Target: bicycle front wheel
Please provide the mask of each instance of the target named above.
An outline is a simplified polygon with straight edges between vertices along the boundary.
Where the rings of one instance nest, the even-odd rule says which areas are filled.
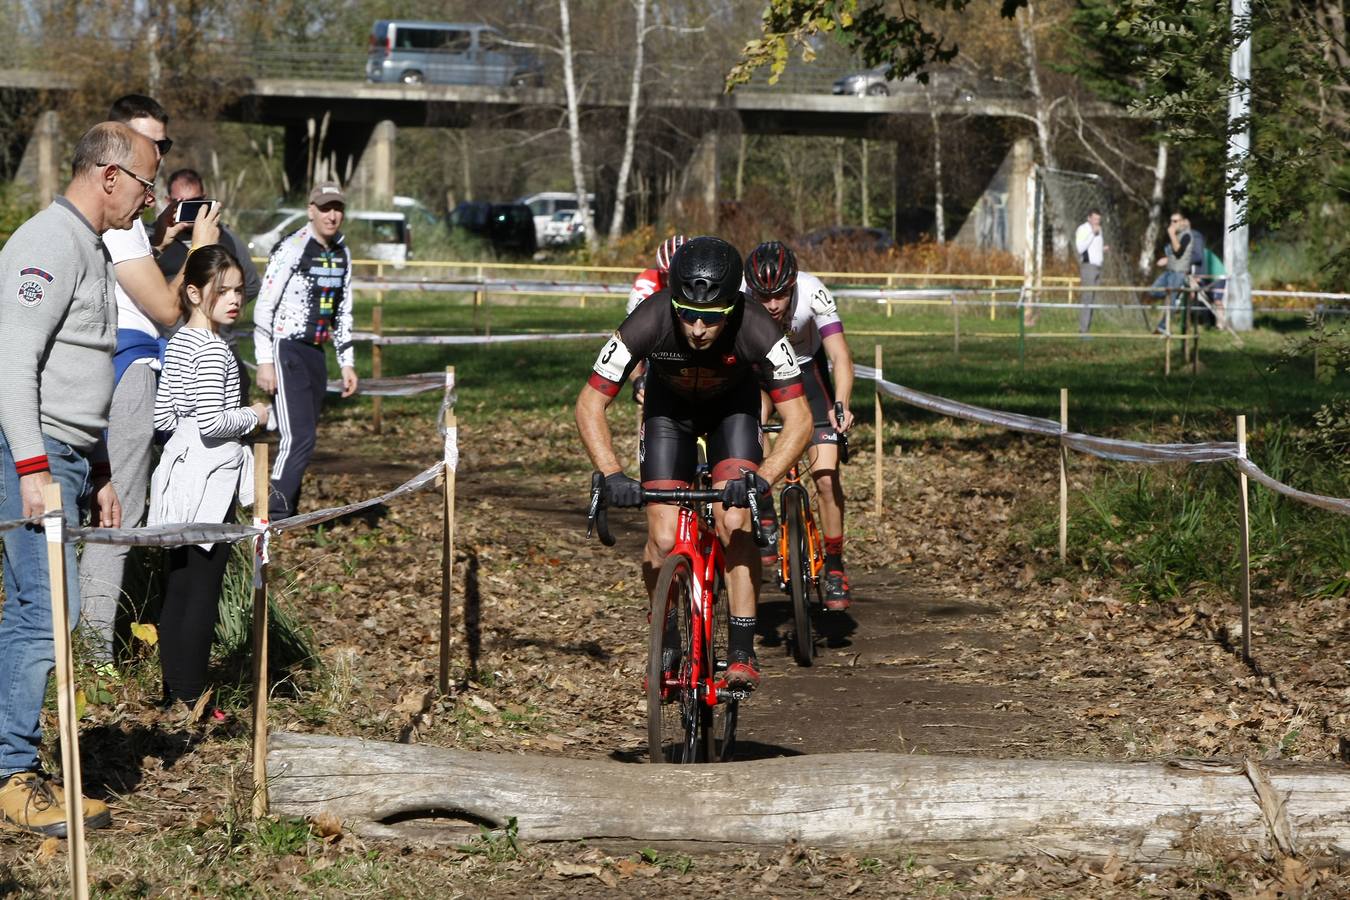
[[[649,654],[647,678],[648,744],[650,761],[654,763],[691,763],[696,761],[703,718],[692,671],[692,643],[695,637],[692,625],[692,604],[694,585],[691,562],[685,555],[670,555],[660,571],[653,595],[649,631]]]
[[[738,701],[727,695],[719,695],[717,704],[709,708],[703,703],[706,712],[703,721],[703,759],[708,762],[723,762],[731,760],[734,749],[735,735],[738,713]],[[730,614],[726,586],[719,574],[713,585],[712,624],[712,642],[708,655],[709,663],[719,678],[725,671],[729,657]]]
[[[783,501],[788,550],[789,591],[792,603],[794,624],[793,657],[800,666],[812,666],[814,651],[814,641],[810,617],[810,604],[808,579],[810,562],[807,556],[805,512],[804,504],[806,499],[802,491],[795,489],[787,491]]]

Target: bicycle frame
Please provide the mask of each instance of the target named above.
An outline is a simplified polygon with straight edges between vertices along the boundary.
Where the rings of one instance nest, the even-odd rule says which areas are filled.
[[[712,646],[714,621],[710,612],[714,599],[714,586],[717,578],[725,572],[724,550],[714,528],[709,527],[701,516],[689,504],[681,504],[679,512],[675,542],[671,555],[685,555],[691,562],[691,568],[694,578],[695,596],[691,598],[691,625],[700,638],[695,644],[691,661],[690,679],[697,687],[699,699],[707,706],[715,706],[718,701],[718,692],[726,687],[725,680],[717,680],[707,658],[708,648]],[[678,679],[663,684],[663,688],[679,688]]]
[[[794,492],[800,495],[803,504],[806,544],[806,561],[809,566],[809,576],[817,581],[824,568],[823,542],[813,509],[812,500],[801,478],[798,465],[794,464],[784,477],[784,485],[779,493],[780,527],[778,546],[779,564],[778,575],[780,589],[787,591],[790,577],[787,527],[782,524],[786,516],[788,496]]]

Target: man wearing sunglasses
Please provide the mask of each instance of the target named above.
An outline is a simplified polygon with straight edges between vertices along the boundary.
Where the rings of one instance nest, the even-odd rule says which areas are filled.
[[[697,237],[681,246],[671,262],[667,287],[638,305],[604,346],[577,401],[576,416],[581,438],[596,469],[605,476],[611,506],[639,506],[642,488],[665,489],[691,485],[697,459],[696,438],[705,437],[714,486],[723,491],[723,502],[714,508],[719,535],[725,547],[730,618],[728,684],[747,689],[757,687],[760,673],[753,645],[761,566],[759,549],[753,543],[743,471],[757,471],[757,488],[764,495],[804,451],[812,427],[797,360],[779,325],[757,304],[745,304],[741,290],[741,258],[733,246],[716,237]],[[641,483],[626,475],[614,451],[605,412],[639,361],[647,362],[647,380],[639,454]],[[674,546],[679,509],[666,503],[646,506],[648,537],[643,559],[644,582],[650,595],[664,559]],[[766,459],[759,439],[760,387],[767,392],[783,420],[783,433]]]
[[[824,604],[827,609],[841,611],[851,606],[851,591],[843,561],[845,499],[839,472],[841,435],[851,427],[854,418],[849,406],[855,371],[834,297],[817,277],[799,270],[794,251],[777,240],[758,245],[745,260],[745,288],[750,299],[757,302],[772,316],[786,334],[798,358],[813,424],[807,458],[817,490],[825,554],[824,581]],[[836,420],[835,401],[842,403],[843,420]]]
[[[108,449],[115,487],[121,500],[124,527],[139,527],[144,521],[153,443],[153,409],[164,336],[179,319],[178,293],[182,273],[167,280],[156,263],[149,235],[139,215],[155,202],[155,182],[164,155],[173,145],[167,134],[168,114],[155,99],[132,93],[116,99],[109,110],[109,119],[125,125],[154,144],[154,163],[142,171],[121,172],[129,187],[140,192],[141,202],[132,221],[105,232],[103,239],[116,273],[117,348],[114,360],[115,387],[108,417]],[[98,638],[90,643],[94,663],[112,675],[114,629],[129,547],[90,543],[80,559],[80,577],[87,626]],[[215,208],[193,230],[194,247],[219,241],[219,208]]]

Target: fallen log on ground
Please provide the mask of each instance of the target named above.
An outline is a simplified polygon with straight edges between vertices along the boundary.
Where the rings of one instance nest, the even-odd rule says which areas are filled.
[[[1174,863],[1219,841],[1286,853],[1324,848],[1350,853],[1350,770],[1333,766],[1186,761],[1123,763],[1064,760],[995,759],[863,753],[808,756],[688,767],[473,752],[327,736],[280,733],[273,735],[268,762],[272,811],[298,815],[332,814],[362,835],[410,840],[463,841],[463,824],[503,826],[514,817],[521,839],[541,841],[627,839],[642,841],[779,846],[790,839],[815,847],[894,847],[992,857],[1033,851],[1157,864]]]

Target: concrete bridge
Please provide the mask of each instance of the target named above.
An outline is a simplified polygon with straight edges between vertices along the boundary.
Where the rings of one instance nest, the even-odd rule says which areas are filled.
[[[284,165],[291,185],[304,184],[311,158],[312,123],[327,116],[330,120],[321,153],[333,172],[351,176],[352,188],[371,206],[387,205],[396,188],[394,141],[398,127],[465,127],[476,122],[522,129],[553,127],[565,102],[562,91],[553,88],[380,84],[350,80],[356,56],[344,61],[324,57],[325,72],[298,61],[269,63],[267,71],[292,71],[300,77],[258,77],[243,80],[238,95],[222,112],[229,119],[284,127]],[[710,213],[717,209],[718,141],[725,136],[743,133],[890,139],[898,132],[928,130],[931,115],[1003,119],[1029,117],[1033,111],[1031,100],[1000,85],[977,84],[955,74],[937,72],[927,90],[912,82],[890,83],[888,95],[833,95],[829,86],[843,70],[812,69],[772,88],[764,84],[744,85],[732,94],[669,94],[644,98],[644,107],[678,117],[685,132],[698,138],[683,169],[684,181]],[[49,116],[41,119],[27,148],[22,169],[35,179],[39,195],[49,196],[59,182],[61,151],[54,144],[57,132]],[[30,70],[0,70],[0,87],[19,93],[68,90],[74,86],[59,74]],[[897,156],[895,178],[898,216],[922,228],[925,204],[916,202],[918,174]],[[583,98],[584,111],[622,114],[628,98],[622,89],[604,93],[588,89]],[[986,179],[994,174],[1012,142],[1003,128],[990,128],[988,152],[979,164]],[[1122,111],[1101,104],[1086,113],[1096,116],[1119,116]]]

